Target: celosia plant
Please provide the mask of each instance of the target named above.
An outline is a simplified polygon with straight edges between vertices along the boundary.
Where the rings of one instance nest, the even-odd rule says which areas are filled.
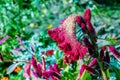
[[[99,50],[97,42],[97,35],[95,30],[91,22],[91,13],[90,9],[87,9],[84,14],[84,16],[80,16],[77,14],[73,14],[66,18],[62,20],[59,27],[58,27],[48,30],[48,33],[51,38],[58,43],[58,48],[64,52],[63,61],[68,65],[75,61],[78,61],[80,59],[84,59],[86,55],[90,58],[89,59],[87,63],[81,64],[82,65],[80,69],[80,71],[77,78],[75,79],[80,80],[89,80],[85,78],[86,72],[87,71],[90,75],[92,80],[92,77],[96,77],[96,79],[99,78],[104,80],[108,80],[110,77],[108,76],[109,72],[110,60],[110,53],[109,55],[110,51],[116,59],[120,60],[120,54],[113,46],[109,46],[103,45],[103,46],[99,52]],[[77,23],[82,30],[85,35],[83,39],[81,42],[77,40],[76,36],[76,32],[75,29]],[[109,52],[108,50],[109,48]]]
[[[13,64],[8,67],[7,74],[9,74],[15,71],[16,67],[21,64],[22,67],[22,64],[24,68],[23,77],[26,78],[34,78],[32,77],[48,80],[94,80],[108,80],[110,77],[110,72],[109,70],[111,65],[110,62],[110,54],[108,53],[112,53],[115,58],[119,61],[120,61],[120,53],[116,50],[114,46],[108,45],[104,45],[100,47],[97,47],[100,45],[96,42],[98,41],[97,34],[91,22],[91,13],[90,9],[87,9],[84,14],[84,16],[80,16],[77,14],[73,14],[62,20],[59,27],[58,27],[48,30],[48,34],[53,40],[57,42],[58,46],[59,49],[64,52],[62,59],[60,58],[54,59],[56,55],[60,54],[61,53],[57,53],[57,50],[55,51],[56,48],[52,50],[53,49],[48,49],[44,51],[45,50],[42,51],[35,48],[37,46],[39,49],[39,45],[36,45],[36,46],[30,43],[30,45],[29,46],[25,46],[25,44],[18,35],[17,37],[20,44],[20,47],[13,49],[12,52],[15,56],[16,59],[11,60],[9,61],[5,61],[5,59],[3,57],[2,53],[0,53],[0,62],[10,62]],[[79,40],[77,39],[76,32],[76,26],[77,24],[81,30],[82,28],[83,39]],[[7,36],[6,37],[0,40],[0,44],[4,43],[8,38],[10,38],[11,37]],[[83,63],[81,64],[79,63],[82,59]],[[55,64],[51,64],[52,62],[51,59],[53,60],[54,60],[53,63]],[[68,75],[70,75],[70,78],[67,78]],[[77,67],[79,67],[79,71],[76,70],[78,70]],[[67,74],[66,72],[72,72]],[[48,60],[49,57],[50,58],[50,57],[52,58]],[[55,62],[57,59],[59,59],[59,60]],[[80,64],[80,68],[79,66]]]

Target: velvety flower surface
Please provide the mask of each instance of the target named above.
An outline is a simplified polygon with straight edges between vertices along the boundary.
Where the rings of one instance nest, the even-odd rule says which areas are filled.
[[[80,58],[78,57],[83,58],[84,54],[86,54],[86,48],[76,39],[75,32],[76,18],[76,16],[79,16],[75,14],[72,15],[69,16],[69,17],[62,21],[59,27],[48,30],[48,33],[51,38],[58,43],[58,48],[59,46],[60,50],[62,50],[65,54],[70,55],[70,56],[72,60],[77,60]]]

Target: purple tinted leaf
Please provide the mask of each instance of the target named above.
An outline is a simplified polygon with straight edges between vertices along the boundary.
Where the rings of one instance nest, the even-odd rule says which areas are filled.
[[[28,63],[25,64],[24,72],[23,76],[26,78],[30,78],[31,76],[30,75],[30,71],[31,65]]]
[[[4,62],[2,61],[4,60],[2,54],[0,52],[0,62]]]
[[[120,61],[120,52],[117,51],[114,46],[110,46],[108,47],[110,51],[111,53],[112,51],[113,56],[118,60]]]
[[[35,56],[32,56],[31,62],[35,70],[37,71],[37,62],[35,58]]]
[[[84,65],[82,65],[79,73],[80,73],[81,76],[86,68],[86,66]]]
[[[13,50],[18,51],[23,50],[20,48],[16,48]]]
[[[14,49],[13,48],[12,53],[16,56],[23,56],[22,52]]]
[[[9,37],[10,36],[7,36],[5,37],[0,40],[0,44],[1,44],[6,41]]]
[[[34,77],[38,78],[39,77],[36,72],[37,71],[32,71],[32,73],[34,76]]]
[[[23,44],[22,39],[18,36],[17,35],[18,40],[21,45]]]
[[[99,75],[99,74],[95,69],[83,64],[81,67],[80,71],[80,75],[82,75],[85,69],[91,74],[94,74]]]
[[[89,65],[87,66],[92,67],[97,64],[97,59],[96,58],[92,59],[92,60],[89,64]]]

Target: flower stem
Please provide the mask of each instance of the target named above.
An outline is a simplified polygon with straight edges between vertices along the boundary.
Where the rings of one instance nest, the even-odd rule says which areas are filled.
[[[96,58],[101,71],[102,77],[103,75],[103,80],[107,80],[107,78],[106,74],[103,69],[103,64],[100,59],[99,57],[98,46],[96,43],[96,42],[92,36],[89,30],[88,29],[88,33],[87,33],[91,41],[92,45],[96,46],[95,47],[95,56]]]
[[[106,74],[103,69],[103,65],[101,61],[100,60],[99,61],[97,57],[97,61],[101,71],[103,78],[103,80],[107,80],[107,78]]]

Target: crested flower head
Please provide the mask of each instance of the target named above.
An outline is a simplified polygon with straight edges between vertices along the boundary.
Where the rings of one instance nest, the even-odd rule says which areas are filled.
[[[67,18],[64,20],[62,22],[59,27],[48,30],[48,33],[51,38],[58,43],[58,46],[60,49],[61,50],[66,54],[69,54],[70,56],[70,58],[71,56],[73,60],[77,60],[80,58],[78,57],[83,58],[84,54],[86,53],[86,49],[76,38],[75,34],[76,16],[79,16],[75,14],[72,15],[71,15]]]

